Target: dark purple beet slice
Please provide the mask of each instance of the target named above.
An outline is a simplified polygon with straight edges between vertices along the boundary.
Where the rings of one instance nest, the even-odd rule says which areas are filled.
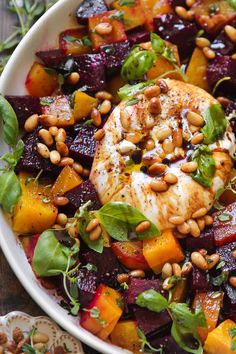
[[[135,28],[127,32],[126,34],[131,47],[134,45],[144,42],[146,42],[150,40],[150,32],[149,32],[144,28],[146,27],[141,26],[136,28]]]
[[[155,338],[155,339],[150,341],[152,346],[155,348],[162,348],[163,350],[163,354],[186,354],[187,352],[180,348],[177,343],[176,343],[172,337],[172,336],[167,335],[159,338]]]
[[[118,274],[123,273],[123,270],[120,265],[116,257],[112,251],[111,248],[104,248],[103,253],[101,254],[91,250],[81,254],[81,259],[84,264],[90,263],[96,266],[97,267],[97,271],[98,283],[103,283],[109,286],[113,287],[117,287],[118,285],[117,281],[116,279]]]
[[[107,75],[112,75],[118,72],[125,58],[126,58],[130,51],[130,45],[128,41],[123,41],[125,42],[111,43],[113,44],[104,45],[100,47],[100,52],[102,56],[104,64],[105,64],[106,70]]]
[[[231,41],[230,40],[228,36],[226,35],[224,30],[223,29],[220,33],[214,40],[211,44],[210,48],[214,50],[216,54],[225,56],[233,54],[236,50],[236,44]]]
[[[160,292],[161,290],[161,284],[160,280],[156,279],[155,280],[145,279],[131,278],[130,282],[129,283],[129,289],[125,291],[123,295],[126,303],[129,304],[135,304],[138,295],[143,292],[150,289],[154,289],[155,291]]]
[[[220,85],[220,89],[222,90],[226,90],[226,91],[230,88],[235,88],[236,86],[236,59],[233,59],[229,56],[219,56],[207,64],[207,79],[209,83],[212,87],[221,79],[225,77],[231,77],[231,79],[224,82]]]
[[[88,180],[79,185],[79,186],[67,192],[65,195],[69,200],[69,205],[68,207],[75,212],[77,209],[90,200],[91,200],[92,204],[90,209],[92,210],[96,210],[100,208],[101,204],[96,191],[92,183]]]
[[[61,63],[65,60],[66,56],[58,49],[52,49],[54,50],[39,51],[34,54],[39,58],[40,58],[44,65],[51,68],[55,68],[55,69],[59,67]]]
[[[41,111],[40,100],[38,97],[30,96],[13,96],[7,95],[5,97],[11,105],[13,108],[17,116],[20,128],[23,128],[25,122],[27,118],[34,114],[41,114]]]
[[[236,115],[236,102],[232,102],[228,104],[225,112],[226,116],[230,115],[230,114],[234,113],[235,117]]]
[[[70,152],[70,156],[74,158],[77,161],[81,162],[82,164],[83,165],[87,167],[91,167],[93,160],[96,148],[97,143],[95,139],[94,138],[94,134],[97,130],[97,128],[92,125],[82,125],[75,139],[70,146],[69,150]]]
[[[192,291],[203,291],[210,290],[211,288],[211,286],[209,274],[204,271],[201,270],[196,267],[193,267],[193,270],[189,279],[189,281],[190,287]]]
[[[134,306],[133,310],[134,314],[134,316],[138,324],[138,327],[142,330],[145,335],[147,335],[151,334],[151,333],[159,330],[167,325],[171,322],[171,318],[166,310],[160,313],[157,313],[138,306]]]
[[[103,0],[84,0],[79,7],[76,12],[76,14],[77,20],[79,24],[87,24],[88,20],[89,17],[105,12],[109,9],[108,8]]]
[[[221,259],[221,261],[223,261],[226,263],[222,266],[221,270],[224,271],[236,272],[236,260],[233,256],[233,251],[236,250],[236,242],[233,242],[229,244],[221,247],[217,249],[217,253],[220,255]]]
[[[195,23],[184,20],[178,17],[176,14],[168,13],[169,14],[164,14],[159,17],[154,18],[154,22],[155,32],[161,36],[164,39],[173,43],[177,45],[181,59],[185,58],[190,55],[193,49],[194,49],[195,43],[194,39],[197,33],[198,33],[198,29]]]
[[[187,237],[186,240],[186,248],[191,251],[193,251],[201,249],[205,249],[208,251],[214,251],[215,248],[214,243],[214,232],[213,228],[208,228],[210,229],[205,229],[198,238],[194,237]]]
[[[74,56],[75,66],[75,70],[80,74],[79,87],[85,87],[86,91],[93,92],[102,91],[105,87],[105,68],[101,54],[83,54],[85,55]]]
[[[177,6],[187,7],[186,6],[186,1],[184,0],[169,0],[169,2],[173,8],[173,9]]]
[[[85,269],[81,269],[77,272],[79,277],[77,281],[77,285],[79,290],[79,299],[82,307],[87,307],[89,303],[90,303],[96,292],[98,281],[97,273],[95,272],[89,271]]]
[[[236,310],[236,289],[232,287],[232,286],[227,283],[224,286],[225,293],[224,295],[224,299],[226,307],[228,307],[231,313],[231,310]]]

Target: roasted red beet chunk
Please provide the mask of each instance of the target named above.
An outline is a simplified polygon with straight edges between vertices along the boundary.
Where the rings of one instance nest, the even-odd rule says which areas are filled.
[[[235,241],[236,241],[236,203],[229,205],[223,212],[229,215],[229,221],[220,221],[219,218],[222,213],[222,211],[220,211],[214,214],[214,224],[213,222],[214,235],[215,245],[218,247],[225,245],[226,245]]]
[[[163,354],[187,354],[187,352],[180,348],[173,338],[173,337],[167,335],[162,337],[156,338],[152,341],[151,340],[151,345],[155,348],[162,348],[163,350]]]
[[[54,49],[56,50],[40,51],[36,52],[36,56],[39,58],[40,58],[44,65],[51,68],[58,68],[63,61],[64,61],[66,57],[59,49]]]
[[[146,42],[150,40],[150,33],[144,28],[146,27],[141,26],[127,32],[127,37],[131,47],[134,45],[144,42]]]
[[[138,327],[143,331],[145,335],[147,335],[159,330],[167,325],[171,322],[171,318],[166,310],[160,313],[155,312],[147,310],[147,309],[139,307],[140,306],[135,306],[133,310],[134,312],[134,316],[138,324]]]
[[[215,38],[210,47],[210,48],[214,50],[216,54],[226,56],[224,55],[229,55],[233,54],[236,50],[236,44],[232,42],[226,34],[224,30],[222,30],[220,34]]]
[[[217,253],[220,255],[221,259],[221,261],[224,261],[224,265],[222,266],[221,270],[224,271],[236,272],[236,260],[233,255],[233,251],[236,250],[236,242],[233,242],[229,244],[221,247],[217,249]]]
[[[76,15],[77,19],[79,24],[87,24],[88,20],[88,18],[94,15],[96,15],[107,11],[108,9],[104,1],[102,0],[84,0],[81,4],[77,10]]]
[[[215,248],[214,243],[214,232],[213,228],[209,228],[211,229],[206,229],[201,233],[200,237],[187,237],[186,240],[186,248],[191,251],[195,251],[201,249],[205,249],[208,251],[214,251]]]
[[[199,269],[195,267],[194,266],[190,277],[189,280],[190,287],[192,291],[203,291],[210,290],[211,288],[209,273],[208,275],[206,272]]]
[[[233,59],[229,56],[219,56],[209,63],[207,67],[207,79],[209,83],[212,87],[221,79],[225,78],[226,77],[230,77],[231,79],[226,81],[221,84],[221,88],[225,88],[227,89],[231,87],[236,87],[236,59]]]
[[[124,292],[124,296],[126,303],[131,304],[135,304],[137,298],[139,294],[147,290],[152,289],[158,292],[162,291],[161,290],[161,285],[160,280],[156,279],[155,280],[145,279],[131,278],[130,282],[129,283],[129,289]]]
[[[124,42],[115,43],[106,45],[100,47],[100,51],[106,68],[106,72],[109,76],[110,75],[117,73],[121,67],[122,63],[129,53],[130,49],[130,46],[128,41],[124,41]]]
[[[228,307],[231,313],[232,310],[236,311],[236,289],[231,286],[227,282],[224,286],[225,293],[226,307]]]

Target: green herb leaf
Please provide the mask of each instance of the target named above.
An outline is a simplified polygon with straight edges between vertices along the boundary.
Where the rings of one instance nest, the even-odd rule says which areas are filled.
[[[124,6],[133,7],[135,6],[135,0],[120,0],[119,3],[120,6]]]
[[[224,77],[222,78],[216,82],[216,83],[212,91],[212,95],[214,95],[216,91],[221,84],[222,82],[226,81],[231,80],[231,77]]]
[[[168,308],[168,302],[164,296],[152,289],[150,289],[139,294],[135,303],[141,307],[144,307],[150,310],[151,311],[158,312],[158,313]]]
[[[22,190],[20,184],[20,183],[14,171],[4,171],[0,176],[0,203],[5,211],[9,212],[7,213],[12,213],[14,207],[18,202],[22,194]]]
[[[125,290],[128,290],[129,288],[129,284],[128,286],[127,282],[124,282],[119,285]]]
[[[35,350],[30,344],[26,343],[22,346],[22,347],[21,349],[23,353],[30,354],[37,354]]]
[[[140,100],[136,98],[132,98],[127,101],[125,103],[126,106],[132,106],[138,103],[139,101]]]
[[[232,218],[233,217],[229,214],[227,213],[223,213],[219,215],[218,216],[218,220],[224,222],[230,221]]]
[[[147,347],[152,352],[156,352],[160,354],[163,354],[163,349],[161,348],[155,348],[151,346],[151,345],[148,341],[145,335],[141,330],[140,328],[137,328],[137,331],[140,338],[139,341],[141,345],[141,352],[146,352],[145,348]]]
[[[117,202],[109,202],[102,207],[97,213],[100,222],[104,227],[111,237],[117,240],[122,241],[127,241],[129,236],[129,232],[135,232],[135,227],[143,221],[149,221],[141,212],[127,203]],[[154,224],[150,222],[150,228],[142,233],[137,233],[137,238],[141,240],[149,239],[159,235],[161,233]]]
[[[155,82],[151,81],[146,81],[133,85],[125,85],[119,89],[118,94],[121,100],[125,100],[130,98],[130,99],[134,97],[135,95],[144,91],[146,87],[153,86]]]
[[[232,338],[233,339],[236,335],[236,327],[232,327],[228,329],[228,333],[231,339]]]
[[[6,153],[2,156],[1,156],[0,160],[4,161],[13,168],[16,166],[21,157],[24,150],[24,144],[22,140],[19,140],[17,144],[12,153]]]
[[[53,97],[43,97],[41,98],[40,99],[40,104],[44,106],[49,106],[56,101],[55,100]]]
[[[227,1],[231,7],[235,10],[236,10],[236,0],[227,0]]]
[[[201,145],[197,150],[195,150],[192,156],[192,161],[196,161],[198,165],[198,166],[197,170],[193,173],[191,173],[191,177],[200,184],[204,186],[205,187],[211,187],[213,182],[213,178],[215,173],[215,162],[212,156],[212,151],[206,146]]]
[[[204,135],[204,139],[203,143],[206,144],[211,144],[222,138],[224,134],[227,124],[227,120],[225,119],[225,115],[223,110],[221,106],[218,104],[214,104],[207,108],[203,115],[206,124],[205,125],[201,130]]]
[[[3,124],[3,138],[5,142],[5,143],[14,148],[16,146],[18,139],[19,132],[18,121],[15,113],[12,107],[8,101],[1,95],[0,96],[0,119],[2,120]]]
[[[216,192],[214,198],[214,203],[213,207],[218,210],[221,210],[225,208],[220,202],[219,200],[220,196],[224,193],[225,189],[224,186],[223,188],[219,188]]]
[[[226,262],[223,260],[219,262],[216,267],[217,270],[225,266]]]
[[[45,72],[49,75],[57,75],[57,73],[55,69],[48,67],[44,67]]]
[[[91,263],[87,263],[86,265],[81,268],[83,268],[89,270],[87,271],[97,272],[98,270],[96,266],[97,265],[95,265]]]
[[[217,276],[212,278],[211,281],[214,286],[220,286],[228,281],[229,276],[229,272],[228,271],[224,271],[219,275]]]
[[[120,21],[122,21],[123,23],[124,19],[124,11],[120,10],[116,10],[113,14],[109,16],[109,18],[114,19]]]
[[[154,33],[151,33],[151,41],[152,47],[155,52],[158,55],[156,56],[161,56],[168,60],[171,64],[176,64],[176,59],[173,53],[171,48],[167,46],[165,41],[158,35]]]

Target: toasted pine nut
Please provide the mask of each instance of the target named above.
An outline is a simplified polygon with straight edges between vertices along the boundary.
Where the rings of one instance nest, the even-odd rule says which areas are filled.
[[[168,190],[168,184],[163,180],[159,180],[155,179],[151,181],[150,185],[151,189],[155,192],[164,192]]]
[[[170,173],[166,173],[166,174],[163,179],[164,179],[165,182],[169,184],[176,184],[178,181],[177,175],[176,177],[174,174]]]
[[[190,226],[185,222],[177,226],[177,230],[182,234],[186,235],[190,233]]]
[[[59,206],[63,206],[68,204],[69,202],[68,198],[61,196],[55,196],[53,199],[54,204]]]
[[[142,138],[142,135],[138,132],[133,132],[132,134],[132,132],[127,134],[126,135],[125,139],[128,141],[134,143],[132,144],[136,144],[140,142]]]
[[[211,43],[207,38],[201,37],[197,37],[195,41],[197,46],[200,48],[209,47]]]
[[[208,256],[207,255],[207,250],[205,249],[201,249],[197,251],[204,257]]]
[[[152,164],[149,168],[148,171],[149,169],[150,174],[154,175],[158,175],[162,174],[166,169],[168,167],[164,164],[156,162],[157,163]]]
[[[56,148],[58,152],[59,152],[61,156],[65,157],[69,155],[69,150],[67,146],[64,142],[58,141],[60,142],[56,142]]]
[[[231,55],[232,60],[233,59],[236,59],[236,53],[235,53]]]
[[[52,150],[50,153],[50,159],[51,163],[56,165],[60,163],[61,159],[61,157],[58,151],[56,150]]]
[[[83,170],[82,175],[86,177],[89,177],[90,173],[90,170],[89,169],[83,168]]]
[[[58,132],[56,136],[55,137],[55,141],[58,142],[65,142],[67,136],[66,132],[64,128],[60,128],[59,130],[58,128]]]
[[[72,166],[74,162],[74,159],[69,157],[65,157],[61,158],[61,162],[60,160],[59,166],[63,167],[66,166]]]
[[[97,108],[93,108],[91,114],[91,118],[92,120],[94,125],[98,127],[99,126],[101,125],[102,121],[101,115]]]
[[[204,218],[198,218],[197,221],[198,226],[201,232],[202,231],[203,231],[205,227],[205,222]]]
[[[226,25],[224,28],[224,30],[229,39],[234,43],[236,43],[236,30],[233,26],[229,25]]]
[[[136,233],[141,233],[149,229],[151,225],[149,221],[145,221],[141,222],[141,223],[137,225],[136,230],[135,228]]]
[[[145,95],[147,99],[151,99],[151,98],[159,96],[159,95],[161,91],[160,87],[157,85],[153,85],[155,86],[151,86],[145,89],[144,94]]]
[[[83,166],[79,163],[78,162],[74,162],[72,166],[75,171],[79,174],[82,174],[83,170]]]
[[[207,226],[209,226],[213,224],[213,218],[209,215],[205,215],[204,218],[206,225]]]
[[[41,156],[46,159],[48,159],[50,156],[50,152],[48,148],[45,144],[39,143],[37,143],[36,150],[40,156]]]
[[[162,147],[165,153],[168,154],[173,152],[175,147],[174,146],[173,142],[169,139],[165,139],[163,142]]]
[[[104,100],[100,106],[99,110],[102,115],[108,114],[110,112],[111,108],[111,102],[108,100]]]
[[[208,268],[209,270],[215,267],[218,262],[219,262],[220,258],[219,254],[215,253],[216,254],[213,254],[209,256],[206,257],[207,262],[208,264]]]
[[[204,207],[201,208],[197,210],[197,211],[192,214],[192,218],[194,219],[199,218],[203,216],[207,213],[207,209]]]
[[[39,121],[42,125],[47,126],[49,127],[54,126],[58,123],[58,120],[57,116],[53,115],[49,115],[45,114],[46,115],[40,115],[39,117]]]
[[[181,274],[181,268],[179,264],[177,263],[173,263],[172,265],[173,275],[175,276],[179,276],[180,278]]]
[[[182,147],[183,141],[182,129],[180,128],[178,128],[173,131],[173,136],[172,140],[174,145],[177,147]]]
[[[95,218],[91,220],[88,224],[86,228],[86,232],[90,232],[89,233],[96,228],[99,224],[99,220],[96,218]]]
[[[216,56],[215,52],[211,49],[208,47],[204,47],[202,51],[203,51],[203,53],[207,59],[214,59]]]
[[[232,251],[232,254],[235,259],[236,257],[236,250]]]
[[[198,268],[202,270],[208,270],[208,265],[206,259],[198,252],[193,252],[191,255],[191,260],[194,265]]]
[[[89,234],[89,238],[91,241],[95,241],[98,240],[101,234],[102,230],[100,226],[101,225],[97,225]]]
[[[103,129],[99,129],[96,133],[95,131],[94,138],[97,142],[98,141],[102,140],[105,134],[105,130],[102,128]]]
[[[191,140],[191,142],[194,146],[195,145],[199,144],[203,141],[204,137],[203,133],[199,133],[195,135],[194,135]]]
[[[163,141],[171,135],[172,135],[172,129],[170,127],[164,126],[166,127],[160,127],[160,128],[156,133],[156,139],[160,141]]]
[[[68,76],[67,80],[69,84],[74,85],[75,85],[79,82],[80,78],[80,74],[77,72],[73,72]]]
[[[65,226],[68,220],[67,215],[63,213],[59,213],[57,216],[56,222],[60,225],[63,226]]]
[[[194,112],[190,111],[188,111],[186,117],[189,123],[196,126],[202,126],[204,124],[204,120],[202,116]]]
[[[158,85],[160,87],[161,91],[161,93],[166,94],[168,92],[169,88],[165,80],[163,79],[159,79],[156,81],[156,85]]]
[[[199,237],[201,232],[200,231],[200,230],[196,221],[192,219],[189,219],[187,222],[190,228],[190,234],[194,237]]]
[[[47,146],[51,146],[53,144],[53,140],[52,136],[48,130],[44,129],[40,129],[38,133],[38,134],[41,139]]]
[[[38,114],[34,114],[32,115],[25,121],[24,128],[26,132],[32,132],[36,127],[37,129],[39,118]]]
[[[112,100],[112,94],[106,91],[100,91],[96,93],[95,96],[97,99],[104,100]]]
[[[169,283],[170,278],[166,278],[163,283],[162,286],[162,287],[164,290],[168,290],[172,288],[174,285],[175,284]]]
[[[150,113],[153,114],[160,114],[161,112],[161,107],[159,99],[156,97],[154,97],[150,99],[148,108]]]
[[[227,105],[231,103],[231,100],[226,97],[222,96],[218,97],[217,96],[217,100],[223,107],[227,107]]]
[[[155,143],[153,139],[148,139],[145,145],[146,150],[150,151],[154,149],[155,147]]]
[[[58,127],[54,126],[50,126],[52,127],[49,127],[49,131],[52,136],[56,136],[58,133]]]
[[[130,124],[129,114],[126,109],[122,109],[120,112],[120,120],[121,124],[124,129],[128,129]]]
[[[229,281],[230,285],[234,287],[235,289],[236,285],[236,276],[231,276],[229,279]]]
[[[177,216],[171,216],[168,220],[169,222],[175,225],[180,225],[184,223],[184,221],[185,221],[183,217],[181,216],[175,215]]]
[[[38,332],[37,332],[33,335],[32,339],[34,344],[35,343],[46,343],[50,340],[49,339],[48,335]]]
[[[117,277],[117,281],[119,284],[126,283],[129,281],[129,275],[126,273],[120,273],[122,274],[118,274]]]
[[[190,124],[189,127],[190,132],[193,134],[197,132],[199,132],[199,127],[194,125]]]
[[[192,7],[196,0],[186,0],[186,5],[190,7]]]
[[[185,163],[182,165],[181,166],[181,171],[187,173],[191,173],[197,170],[198,166],[197,162],[193,161]]]
[[[162,269],[162,278],[164,279],[168,278],[172,276],[172,265],[169,263],[165,263]]]
[[[177,15],[183,19],[187,20],[191,20],[193,19],[193,15],[194,15],[192,11],[190,10],[187,11],[184,7],[180,6],[176,6],[175,9],[175,13],[176,11]]]
[[[189,275],[192,270],[193,267],[191,262],[187,262],[182,266],[181,275],[183,277],[185,277]]]
[[[130,276],[134,278],[144,278],[145,276],[145,272],[142,270],[136,269],[138,270],[134,270],[129,273]]]
[[[95,26],[95,32],[102,36],[108,35],[112,32],[113,28],[111,24],[108,22],[103,22],[99,23],[99,24]]]
[[[45,344],[43,343],[38,343],[34,344],[34,349],[38,352],[44,352],[45,350]]]

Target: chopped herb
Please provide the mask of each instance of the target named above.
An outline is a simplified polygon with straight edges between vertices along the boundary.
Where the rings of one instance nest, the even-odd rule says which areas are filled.
[[[124,282],[119,285],[125,290],[128,290],[129,288],[129,287],[127,283],[128,282]]]
[[[128,106],[132,106],[138,103],[139,101],[140,100],[136,98],[132,98],[124,103],[126,104],[124,105]]]
[[[228,271],[223,271],[221,274],[215,277],[213,277],[211,281],[214,286],[220,286],[228,281],[229,273]]]
[[[120,6],[124,6],[133,7],[135,6],[135,0],[120,0],[119,3]]]
[[[216,267],[217,270],[225,266],[226,262],[223,260],[221,261],[220,261]]]
[[[77,44],[87,47],[89,47],[93,44],[92,43],[88,36],[85,36],[81,38],[73,37],[75,36],[71,36],[67,35],[69,36],[64,36],[63,39],[68,42],[73,42],[71,43],[77,42]]]
[[[83,125],[91,126],[93,124],[93,120],[91,119],[86,119],[88,120],[84,121]]]
[[[47,204],[51,202],[50,198],[46,197],[43,197],[42,200],[43,203]]]
[[[26,343],[25,343],[21,349],[23,353],[30,354],[37,354],[37,352],[35,350],[30,344]]]
[[[222,294],[219,290],[218,292],[214,292],[214,293],[210,295],[210,298],[215,299],[221,297]]]
[[[116,10],[113,14],[109,16],[111,19],[116,19],[114,20],[122,21],[123,23],[124,19],[124,11],[120,10]]]
[[[117,297],[116,302],[119,308],[120,307],[122,310],[124,306],[124,299],[122,298],[118,298]]]
[[[51,106],[49,105],[55,102],[55,99],[52,97],[44,97],[40,99],[40,104],[44,106]]]
[[[152,289],[150,289],[139,294],[135,303],[141,307],[144,307],[150,310],[150,311],[161,312],[166,309],[167,309],[168,305],[168,302],[164,296]]]
[[[44,69],[47,74],[52,75],[56,75],[57,73],[55,69],[47,67],[44,68]]]
[[[212,95],[214,95],[216,91],[222,82],[226,81],[231,79],[231,77],[224,77],[219,80],[217,82],[214,87],[212,91]]]
[[[219,221],[226,222],[231,220],[232,218],[233,217],[229,214],[227,213],[223,213],[219,215],[218,216]]]
[[[197,170],[195,172],[191,173],[191,177],[200,184],[204,186],[205,187],[211,187],[213,182],[213,178],[215,173],[215,161],[212,156],[212,152],[207,146],[201,145],[198,149],[193,152],[191,159],[192,161],[196,161],[198,166]]]
[[[236,335],[236,327],[232,327],[228,329],[228,333],[231,339],[232,338],[233,339]]]
[[[208,145],[213,143],[222,138],[224,134],[227,124],[227,120],[226,120],[224,112],[220,104],[214,104],[207,108],[203,114],[204,120],[205,120],[205,124],[203,128],[201,130],[204,135],[204,139],[203,143]]]
[[[236,340],[233,340],[231,344],[230,350],[231,349],[232,350],[236,350]]]
[[[142,352],[146,352],[145,349],[146,347],[152,351],[150,352],[156,352],[160,354],[163,354],[163,350],[162,348],[158,348],[158,349],[151,346],[151,345],[148,341],[145,335],[141,330],[140,328],[137,328],[137,331],[140,338],[139,341],[141,345],[141,350]]]
[[[66,35],[68,36],[64,36],[63,39],[68,42],[75,42],[79,40],[79,38],[72,36]]]
[[[84,268],[88,270],[88,271],[97,272],[98,270],[96,266],[97,265],[95,265],[91,263],[87,263],[86,265],[81,268]]]
[[[103,325],[107,322],[101,318],[100,315],[100,311],[97,307],[93,307],[90,309],[83,309],[84,311],[89,312],[91,317],[97,319],[100,324]]]

